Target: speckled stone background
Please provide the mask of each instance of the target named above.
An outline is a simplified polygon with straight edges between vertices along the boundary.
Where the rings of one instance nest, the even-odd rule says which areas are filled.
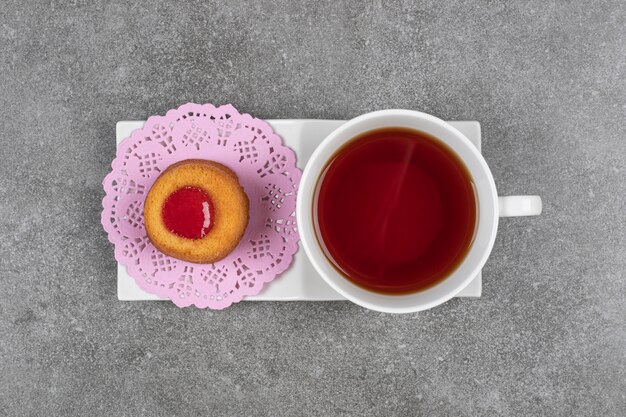
[[[543,1],[314,2],[298,4],[291,1],[170,2],[10,1],[0,7],[0,416],[122,416],[339,416],[478,415],[625,416],[626,408],[626,4],[622,1]],[[315,303],[241,303],[221,312],[178,309],[166,302],[127,303],[116,300],[114,252],[99,224],[101,183],[115,152],[115,121],[160,114],[187,101],[228,103],[262,118],[349,118],[367,111],[392,107],[419,109],[449,120],[477,120],[482,123],[484,156],[491,165],[500,194],[537,193],[544,198],[544,216],[503,220],[491,258],[484,269],[484,291],[481,299],[455,299],[426,313],[398,316],[369,312],[347,302]]]

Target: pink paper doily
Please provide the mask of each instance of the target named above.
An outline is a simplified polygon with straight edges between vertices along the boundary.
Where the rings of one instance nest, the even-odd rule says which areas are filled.
[[[217,108],[210,104],[201,105],[189,103],[170,111],[164,116],[151,116],[142,129],[136,130],[119,145],[111,170],[103,182],[105,193],[103,200],[102,224],[115,248],[115,259],[123,265],[141,288],[162,298],[170,299],[179,307],[194,305],[201,308],[222,309],[241,300],[244,296],[258,294],[265,284],[287,269],[297,249],[298,236],[295,217],[296,193],[302,172],[296,166],[295,152],[283,145],[281,139],[266,122],[238,112],[232,105],[225,105]],[[145,231],[143,217],[143,206],[146,194],[160,173],[173,163],[187,159],[208,159],[224,164],[236,173],[250,201],[250,220],[244,236],[238,246],[229,256],[213,264],[196,264],[182,261],[159,252],[151,243]]]

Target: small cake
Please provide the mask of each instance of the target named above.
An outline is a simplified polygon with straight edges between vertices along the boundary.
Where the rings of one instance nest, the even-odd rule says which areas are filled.
[[[212,161],[200,160],[186,160],[174,164],[161,173],[148,193],[144,205],[144,218],[147,235],[155,247],[165,254],[183,260],[196,263],[212,263],[224,258],[234,250],[243,236],[249,220],[249,201],[235,173],[223,165]]]

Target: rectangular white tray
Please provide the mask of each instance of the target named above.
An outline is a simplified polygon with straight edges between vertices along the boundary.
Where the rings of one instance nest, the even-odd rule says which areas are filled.
[[[344,300],[344,298],[329,287],[317,273],[308,260],[304,252],[301,248],[297,253],[290,268],[265,287],[260,294],[246,298],[245,300],[262,301],[317,301]],[[344,122],[339,120],[266,120],[283,139],[285,144],[292,148],[296,152],[298,159],[298,168],[303,169],[313,151],[326,136]],[[118,299],[126,301],[161,300],[156,296],[146,292],[139,288],[132,277],[128,275],[125,267],[118,263],[117,274],[117,289]],[[480,150],[481,144],[481,133],[480,124],[475,121],[457,121],[449,123],[466,135],[475,146]],[[116,126],[116,143],[118,144],[134,130],[143,127],[144,121],[119,121]],[[456,296],[463,297],[480,297],[482,289],[481,273],[479,273],[471,283]]]

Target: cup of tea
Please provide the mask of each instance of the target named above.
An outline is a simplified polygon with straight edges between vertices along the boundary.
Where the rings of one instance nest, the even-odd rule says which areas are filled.
[[[520,196],[498,197],[491,171],[481,154],[463,134],[446,122],[428,114],[407,110],[383,110],[362,115],[347,122],[328,135],[312,155],[304,170],[297,199],[297,219],[302,244],[310,260],[323,279],[336,291],[352,302],[373,310],[394,313],[416,312],[434,307],[452,298],[472,281],[486,262],[495,241],[499,217],[540,215],[542,208],[540,196]]]

